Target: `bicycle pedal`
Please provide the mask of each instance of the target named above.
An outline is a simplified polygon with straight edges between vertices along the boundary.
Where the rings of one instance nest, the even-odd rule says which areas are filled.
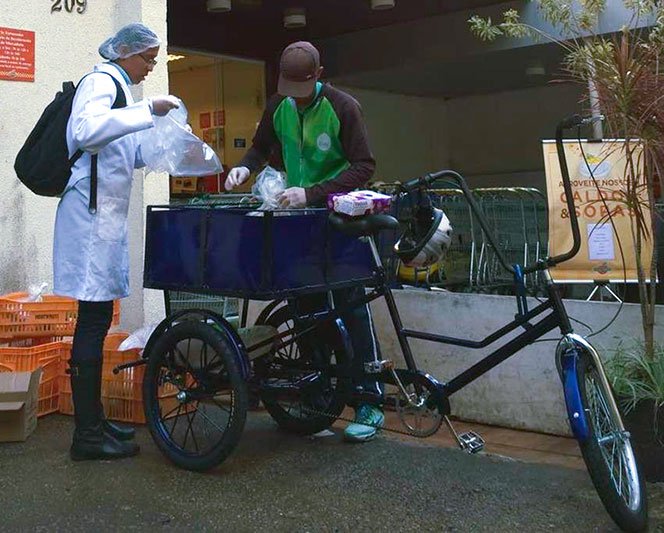
[[[472,431],[469,431],[458,435],[458,441],[461,448],[470,454],[474,454],[479,452],[483,450],[485,445],[484,441],[480,435]]]
[[[380,361],[375,361],[369,362],[364,364],[365,373],[371,374],[380,373],[385,370],[390,370],[388,369],[394,368],[394,363],[390,360],[382,360]]]

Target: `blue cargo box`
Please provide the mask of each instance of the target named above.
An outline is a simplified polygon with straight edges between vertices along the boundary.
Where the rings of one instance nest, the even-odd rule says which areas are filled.
[[[211,293],[252,299],[267,300],[358,285],[371,285],[375,268],[368,244],[335,231],[329,223],[327,209],[315,209],[270,212],[244,208],[192,205],[188,206],[149,206],[147,212],[144,288]]]

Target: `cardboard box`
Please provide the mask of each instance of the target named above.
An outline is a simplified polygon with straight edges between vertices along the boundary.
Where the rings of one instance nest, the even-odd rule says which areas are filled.
[[[171,191],[173,194],[192,193],[196,193],[197,189],[197,177],[190,177],[186,178],[171,178]]]
[[[31,372],[0,372],[0,442],[24,441],[35,429],[37,424],[38,390],[42,370],[39,368]]]

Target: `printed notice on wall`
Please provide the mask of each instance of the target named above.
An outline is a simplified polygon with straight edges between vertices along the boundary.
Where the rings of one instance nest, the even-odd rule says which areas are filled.
[[[35,33],[31,31],[0,27],[0,80],[22,81],[27,82],[34,82],[35,78]]]
[[[593,261],[602,260],[611,261],[615,260],[615,253],[613,235],[613,229],[610,223],[604,223],[600,224],[587,224],[588,246],[589,260]]]

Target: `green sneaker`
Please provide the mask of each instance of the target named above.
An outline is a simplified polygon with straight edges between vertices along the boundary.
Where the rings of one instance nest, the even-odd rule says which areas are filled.
[[[344,432],[344,436],[347,441],[356,442],[365,442],[372,439],[376,436],[378,429],[384,425],[384,414],[380,408],[367,404],[362,404],[356,410],[354,422],[348,425]]]

